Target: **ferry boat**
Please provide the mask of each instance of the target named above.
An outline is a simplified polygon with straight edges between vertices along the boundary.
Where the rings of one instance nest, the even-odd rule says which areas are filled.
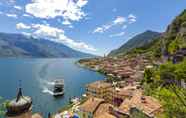
[[[55,97],[64,95],[64,80],[62,79],[58,79],[60,80],[56,80],[54,81],[54,85],[53,96]]]

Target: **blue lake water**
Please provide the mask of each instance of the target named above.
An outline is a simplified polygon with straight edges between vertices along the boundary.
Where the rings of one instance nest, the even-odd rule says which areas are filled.
[[[4,99],[8,99],[10,100],[16,96],[19,83],[19,80],[21,80],[23,90],[23,94],[32,97],[33,103],[33,112],[42,112],[45,116],[50,112],[55,112],[60,108],[67,104],[68,104],[69,98],[75,96],[80,96],[84,93],[86,84],[97,80],[101,80],[105,78],[104,76],[97,73],[93,71],[91,71],[87,69],[81,68],[74,63],[78,60],[76,59],[0,59],[0,96],[4,98]],[[65,95],[62,97],[57,99],[52,96],[52,89],[53,85],[52,80],[56,79],[57,78],[63,78],[65,83]]]

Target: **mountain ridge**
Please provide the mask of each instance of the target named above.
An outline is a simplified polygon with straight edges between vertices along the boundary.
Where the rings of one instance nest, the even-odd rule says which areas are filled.
[[[73,49],[61,43],[54,42],[46,39],[39,38],[35,38],[31,36],[27,36],[22,34],[16,33],[6,33],[0,32],[0,57],[20,57],[45,58],[62,58],[81,57],[93,57],[94,55],[86,53],[81,52]]]
[[[152,42],[158,37],[160,37],[161,33],[149,30],[145,30],[147,31],[140,33],[136,35],[132,38],[130,39],[125,43],[117,49],[113,50],[109,53],[109,56],[121,55],[122,53],[122,55],[125,54],[135,48],[138,48],[143,46]]]

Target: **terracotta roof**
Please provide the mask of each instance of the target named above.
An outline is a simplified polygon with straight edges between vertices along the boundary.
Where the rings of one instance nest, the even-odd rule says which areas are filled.
[[[114,94],[124,96],[129,96],[130,97],[131,95],[131,98],[133,94],[136,89],[136,87],[137,86],[130,85],[126,86],[127,87],[117,89],[117,90],[112,88],[108,90],[110,90],[110,92],[116,92],[116,91],[118,92]]]
[[[106,112],[103,113],[98,116],[94,117],[95,118],[116,118],[116,117]]]
[[[124,101],[120,106],[118,110],[123,113],[125,114],[129,114],[130,108],[130,100],[129,99],[125,99]]]
[[[79,109],[85,112],[92,112],[92,113],[96,111],[96,107],[97,109],[99,105],[103,102],[104,102],[104,100],[99,98],[93,98],[95,97],[91,98],[90,98],[84,103],[79,107]]]
[[[120,104],[119,110],[120,112],[128,114],[130,110],[130,108],[136,108],[140,110],[149,116],[154,116],[154,114],[157,110],[161,109],[162,106],[161,105],[155,98],[148,96],[144,96],[142,95],[142,91],[139,90],[135,91],[135,92],[132,98],[130,99],[125,99],[121,105]]]
[[[102,81],[97,81],[92,83],[91,83],[87,85],[87,87],[98,88],[107,88],[112,86],[110,83]]]
[[[96,111],[95,111],[94,115],[95,117],[100,115],[106,112],[109,113],[109,107],[112,107],[112,105],[107,103],[104,103],[100,104],[100,105]]]
[[[123,96],[132,96],[133,92],[133,90],[130,90],[122,89],[116,94]]]
[[[136,92],[134,93],[132,98],[130,99],[125,99],[121,105],[120,104],[119,111],[126,114],[129,114],[130,108],[134,106],[133,105],[137,104],[138,103],[140,98],[142,94],[142,92],[137,90],[138,91],[134,91]]]
[[[154,98],[149,96],[145,96],[144,95],[143,100],[141,100],[139,104],[136,104],[136,108],[137,108],[142,111],[146,114],[150,116],[154,116],[157,110],[161,109],[162,106],[161,105],[159,102],[160,101],[158,101]]]
[[[32,115],[32,118],[43,118],[40,114],[36,113],[37,114]]]

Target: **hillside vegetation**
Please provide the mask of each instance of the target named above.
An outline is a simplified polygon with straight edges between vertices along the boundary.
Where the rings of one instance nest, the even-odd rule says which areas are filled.
[[[162,64],[151,69],[145,69],[144,79],[140,82],[144,86],[145,94],[152,96],[153,96],[159,99],[163,105],[164,109],[164,114],[159,117],[164,118],[186,118],[186,57],[185,59],[186,53],[186,49],[185,51],[186,45],[186,10],[184,10],[180,15],[176,17],[173,21],[168,27],[166,31],[160,39],[150,45],[148,49],[144,50],[143,51],[150,54],[155,58],[164,59],[166,59],[166,62],[162,63]]]
[[[130,52],[132,50],[136,48],[143,47],[143,46],[148,45],[154,41],[159,37],[160,37],[161,33],[156,32],[148,30],[135,36],[131,39],[129,39],[129,41],[124,44],[119,48],[110,52],[109,56],[113,56],[124,55],[128,52]]]

